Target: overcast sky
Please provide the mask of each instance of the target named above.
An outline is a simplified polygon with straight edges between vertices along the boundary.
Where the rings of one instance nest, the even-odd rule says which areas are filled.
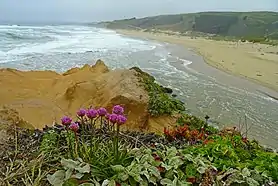
[[[92,21],[109,20],[133,17],[140,17],[163,14],[183,13],[205,11],[256,11],[261,10],[278,11],[278,0],[0,0],[0,21],[27,22],[46,22],[76,21],[85,22]]]

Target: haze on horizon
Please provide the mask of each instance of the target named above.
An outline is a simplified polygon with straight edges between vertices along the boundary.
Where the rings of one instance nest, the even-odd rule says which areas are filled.
[[[14,0],[0,0],[0,22],[11,22],[15,23],[32,22],[51,22],[55,23],[62,22],[90,22],[119,19],[135,17],[142,17],[165,14],[185,13],[207,11],[278,11],[278,0],[234,0],[230,1],[212,0],[138,0],[43,0],[26,0],[22,1]]]

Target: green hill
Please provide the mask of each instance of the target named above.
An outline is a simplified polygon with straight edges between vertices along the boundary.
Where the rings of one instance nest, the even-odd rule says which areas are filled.
[[[145,29],[150,29],[169,30],[184,33],[190,31],[199,32],[223,36],[248,37],[264,38],[266,36],[270,39],[278,39],[278,12],[202,12],[200,13],[181,14],[173,15],[163,15],[151,17],[139,18],[141,19],[134,18],[122,20],[117,20],[110,22],[105,22],[107,28],[116,29],[132,29],[136,28]]]

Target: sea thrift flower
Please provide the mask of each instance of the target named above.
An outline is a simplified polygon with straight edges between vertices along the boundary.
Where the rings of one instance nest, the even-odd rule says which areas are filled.
[[[65,116],[61,119],[62,125],[65,125],[66,126],[71,124],[72,120],[70,117]]]
[[[78,123],[72,123],[69,127],[72,131],[77,132],[79,128],[79,127]]]
[[[80,117],[84,117],[86,114],[86,110],[84,109],[80,109],[77,113],[78,116]]]
[[[99,108],[97,112],[98,112],[99,116],[105,116],[107,114],[107,110],[104,108]]]
[[[89,109],[86,114],[86,115],[89,119],[93,119],[97,117],[98,113],[97,110],[93,109]]]
[[[115,114],[122,115],[124,112],[123,106],[122,108],[120,105],[115,105],[113,108],[112,112]]]
[[[109,119],[110,122],[114,124],[115,123],[117,122],[118,116],[117,114],[110,114]]]
[[[122,115],[118,115],[117,120],[117,124],[119,125],[123,125],[127,120],[127,118],[126,117]]]
[[[108,112],[105,116],[106,119],[109,120],[110,114]]]

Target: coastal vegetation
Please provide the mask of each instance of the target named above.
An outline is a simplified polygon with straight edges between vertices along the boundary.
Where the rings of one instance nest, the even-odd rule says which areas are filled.
[[[240,131],[239,127],[219,130],[208,125],[208,115],[205,120],[186,114],[183,104],[170,96],[170,90],[157,84],[153,77],[137,68],[132,69],[136,71],[141,84],[149,94],[149,101],[148,112],[155,117],[162,115],[178,115],[175,126],[165,127],[163,133],[159,134],[123,130],[129,119],[127,110],[124,105],[118,104],[110,108],[96,107],[80,108],[76,113],[76,117],[63,116],[60,122],[51,127],[46,127],[42,130],[31,130],[19,128],[12,124],[7,130],[10,136],[6,143],[0,146],[0,185],[7,185],[20,186],[24,185],[41,186],[73,186],[77,185],[90,186],[107,185],[111,186],[140,185],[164,185],[175,186],[198,185],[205,186],[214,185],[218,186],[225,185],[248,185],[252,186],[261,185],[275,185],[278,180],[278,154],[261,146],[257,141],[249,139]]]
[[[278,12],[201,12],[199,13],[195,13],[171,15],[163,15],[151,17],[126,19],[109,22],[104,23],[107,28],[114,29],[132,29],[155,30],[165,30],[177,32],[183,35],[204,36],[208,36],[213,39],[234,40],[240,40],[258,43],[273,44],[277,44],[278,36]]]

